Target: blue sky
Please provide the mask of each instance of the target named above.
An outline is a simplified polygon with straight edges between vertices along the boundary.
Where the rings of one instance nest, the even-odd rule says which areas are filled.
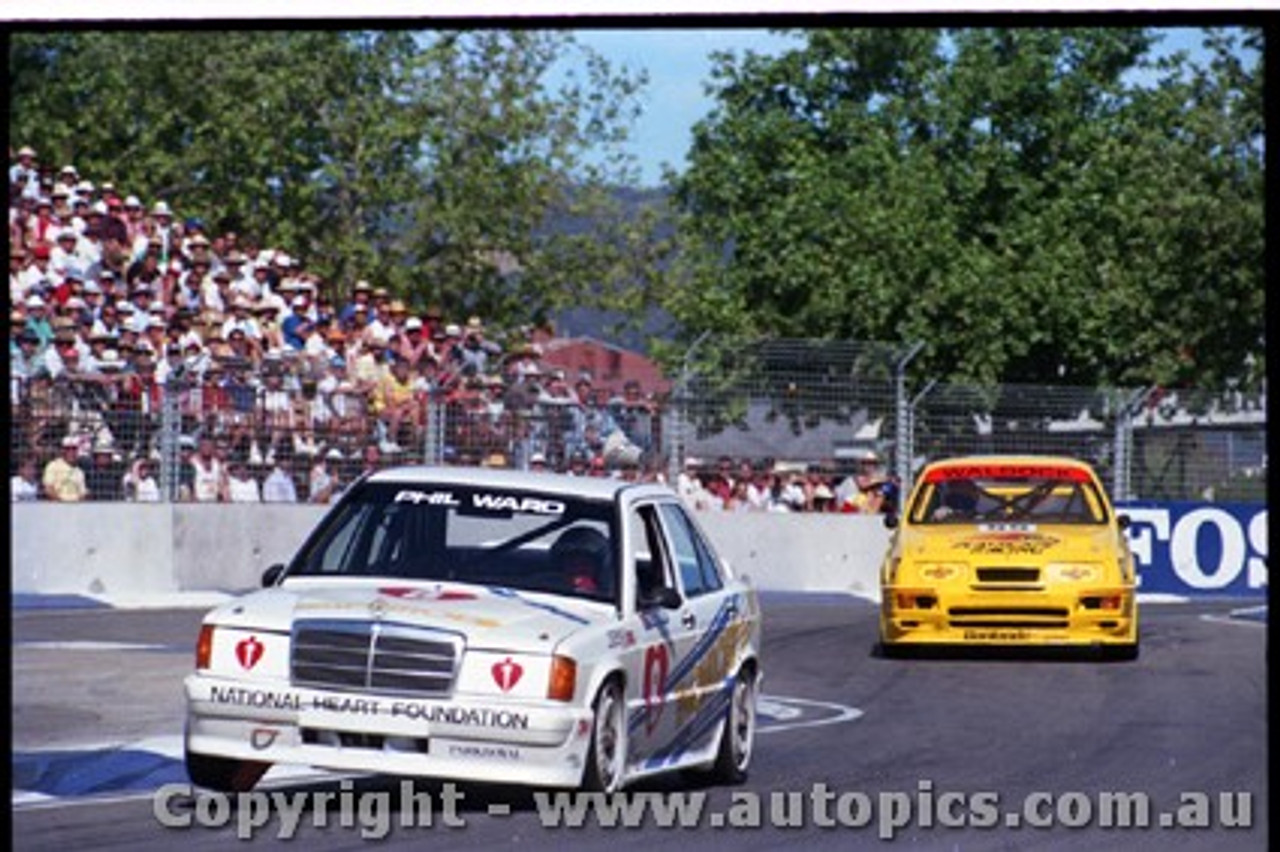
[[[681,170],[683,166],[693,124],[711,110],[714,102],[704,94],[704,85],[709,80],[711,64],[709,56],[713,51],[732,50],[740,54],[748,49],[771,54],[780,52],[797,42],[795,38],[776,35],[762,29],[650,30],[575,30],[575,37],[618,65],[647,70],[650,80],[644,100],[644,113],[632,129],[631,151],[639,158],[642,186],[660,185],[661,163],[666,162]],[[1194,57],[1198,54],[1202,30],[1184,29],[1166,29],[1166,37],[1158,49],[1162,51],[1186,50]]]

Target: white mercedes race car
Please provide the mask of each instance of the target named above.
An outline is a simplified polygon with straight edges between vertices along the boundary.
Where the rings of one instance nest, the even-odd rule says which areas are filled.
[[[273,763],[304,764],[325,769],[613,791],[640,777],[675,769],[706,768],[727,783],[742,781],[752,757],[760,677],[760,611],[755,590],[721,561],[679,498],[666,487],[608,479],[461,468],[398,468],[377,473],[353,486],[325,517],[288,565],[271,566],[262,576],[265,588],[217,608],[204,619],[197,645],[196,671],[187,678],[186,768],[194,784],[225,791],[249,790]]]

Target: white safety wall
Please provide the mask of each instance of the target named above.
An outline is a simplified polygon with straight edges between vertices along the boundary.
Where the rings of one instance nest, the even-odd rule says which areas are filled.
[[[12,520],[12,591],[19,593],[114,595],[123,596],[208,590],[240,591],[256,587],[266,566],[288,560],[317,522],[324,508],[303,505],[79,504],[14,504]],[[877,595],[877,571],[889,537],[879,518],[854,516],[746,513],[700,513],[699,522],[736,573],[749,575],[759,589],[850,593],[873,598]]]

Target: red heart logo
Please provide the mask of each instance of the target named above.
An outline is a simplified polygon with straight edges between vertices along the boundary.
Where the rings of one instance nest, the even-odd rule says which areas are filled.
[[[235,647],[236,657],[244,669],[252,669],[262,657],[264,652],[264,645],[253,635],[241,641]]]
[[[508,692],[517,684],[523,673],[523,667],[508,657],[504,661],[494,664],[491,670],[495,682],[503,692]]]

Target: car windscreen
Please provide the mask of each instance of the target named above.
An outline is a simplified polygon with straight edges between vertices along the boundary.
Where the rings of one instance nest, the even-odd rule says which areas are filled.
[[[1047,465],[986,465],[982,466],[941,468],[927,472],[909,512],[911,522],[917,524],[958,524],[1014,522],[1031,523],[1098,525],[1108,521],[1106,504],[1093,479],[1079,468]]]
[[[613,503],[527,491],[462,485],[362,483],[327,517],[291,564],[288,576],[349,576],[461,582],[614,601],[618,586],[614,510]]]

